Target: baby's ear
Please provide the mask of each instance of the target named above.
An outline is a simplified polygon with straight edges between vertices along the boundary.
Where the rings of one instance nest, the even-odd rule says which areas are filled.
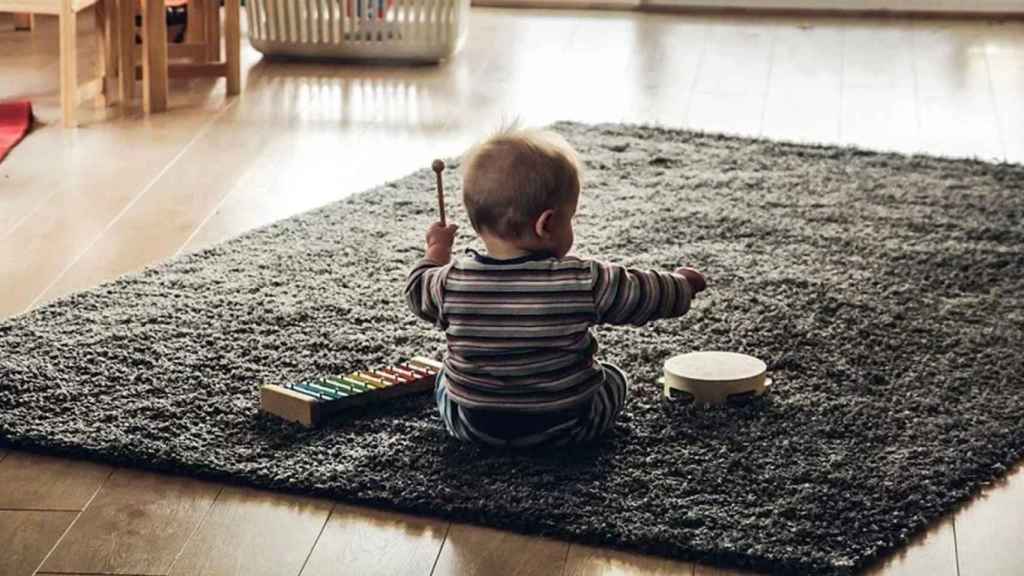
[[[538,217],[535,223],[535,234],[540,238],[546,238],[551,234],[552,222],[556,212],[552,209],[547,209]]]

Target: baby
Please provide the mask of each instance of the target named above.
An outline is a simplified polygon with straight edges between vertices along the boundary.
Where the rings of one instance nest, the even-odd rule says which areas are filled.
[[[705,288],[704,276],[692,268],[681,268],[672,273],[629,269],[615,264],[568,256],[574,240],[573,223],[581,192],[580,167],[574,150],[559,135],[547,131],[508,129],[473,147],[464,158],[463,200],[471,223],[486,249],[484,254],[468,248],[464,256],[451,259],[456,226],[433,223],[426,233],[426,255],[409,273],[406,290],[407,302],[417,315],[445,331],[448,351],[435,388],[435,400],[448,431],[459,439],[497,446],[560,445],[590,441],[611,427],[624,407],[628,377],[617,367],[594,359],[599,347],[589,328],[596,324],[643,324],[651,320],[685,315],[694,296]]]

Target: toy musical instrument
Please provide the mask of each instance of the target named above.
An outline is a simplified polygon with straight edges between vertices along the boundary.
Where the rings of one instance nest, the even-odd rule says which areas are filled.
[[[770,390],[772,382],[767,376],[767,365],[758,358],[739,353],[718,351],[702,351],[677,355],[667,360],[664,365],[664,376],[659,382],[663,384],[663,394],[667,399],[684,401],[706,406],[745,401],[763,395]]]
[[[326,419],[350,408],[385,401],[397,397],[426,392],[432,389],[437,375],[443,364],[420,356],[392,367],[352,372],[342,376],[328,376],[291,384],[277,385],[265,385],[261,387],[261,410],[308,427],[318,426]]]

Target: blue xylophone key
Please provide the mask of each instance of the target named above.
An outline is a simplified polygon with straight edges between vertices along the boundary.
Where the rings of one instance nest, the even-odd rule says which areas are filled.
[[[285,388],[301,393],[319,400],[325,400],[329,398],[315,389],[307,386],[301,383],[293,383],[285,385]]]
[[[319,391],[325,395],[332,399],[341,398],[348,396],[345,392],[332,387],[319,380],[318,381],[306,382],[305,385]]]
[[[313,382],[305,382],[292,385],[301,391],[313,394],[324,400],[330,400],[344,397],[343,395],[328,388],[318,385]]]

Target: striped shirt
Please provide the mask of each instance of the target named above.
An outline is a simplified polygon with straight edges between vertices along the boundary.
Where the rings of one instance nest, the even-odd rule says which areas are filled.
[[[445,266],[424,258],[409,273],[406,289],[407,302],[416,315],[445,331],[448,351],[445,360],[445,384],[452,401],[466,408],[537,414],[575,409],[590,398],[604,382],[604,370],[593,358],[599,347],[589,328],[596,324],[642,324],[655,319],[681,316],[687,312],[693,292],[684,276],[666,272],[637,270],[595,260],[530,255],[501,261],[469,250]]]

